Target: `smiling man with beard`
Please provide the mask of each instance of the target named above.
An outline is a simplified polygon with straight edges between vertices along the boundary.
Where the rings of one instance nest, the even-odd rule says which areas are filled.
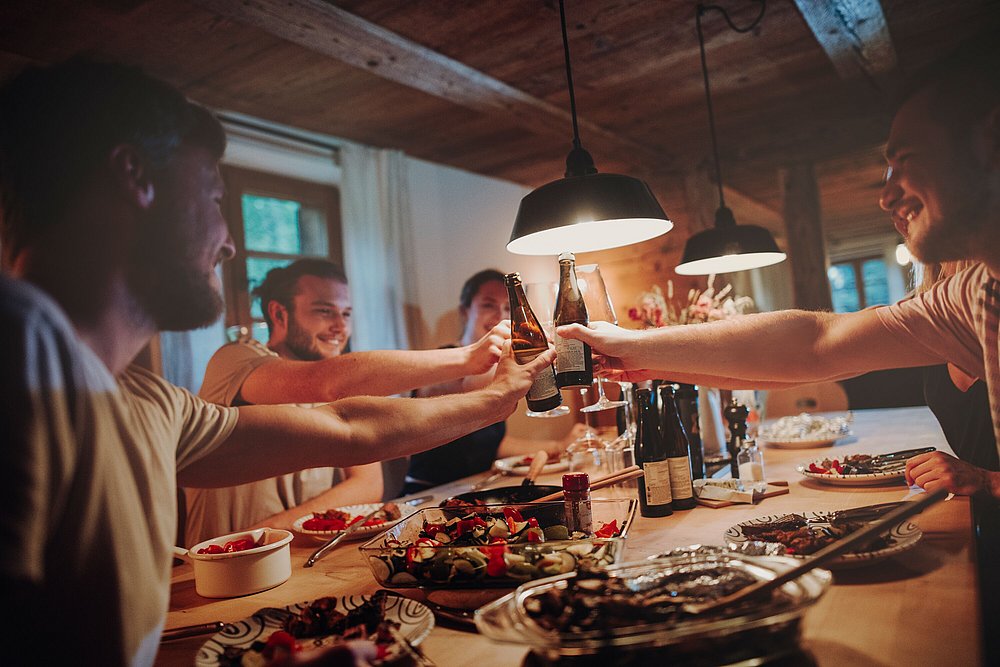
[[[874,370],[952,363],[969,376],[985,380],[989,392],[995,439],[1000,449],[1000,189],[1000,42],[991,34],[970,42],[910,81],[893,120],[885,155],[891,171],[879,199],[921,263],[968,260],[978,264],[941,282],[919,296],[897,304],[845,314],[797,311],[766,313],[692,327],[673,327],[633,332],[605,323],[561,327],[558,334],[590,343],[595,353],[595,367],[614,379],[634,381],[659,377],[726,388],[770,388],[849,377]],[[984,470],[939,451],[910,458],[906,471],[907,480],[931,491],[943,487],[956,494],[1000,497],[1000,473]]]
[[[517,365],[506,342],[493,381],[482,390],[438,399],[348,398],[314,409],[280,406],[223,407],[208,403],[129,363],[159,330],[192,328],[213,320],[221,313],[216,265],[234,252],[219,206],[223,191],[217,164],[226,144],[219,121],[170,86],[129,67],[78,60],[45,68],[30,67],[0,89],[0,230],[8,274],[0,276],[0,375],[3,379],[0,514],[0,606],[10,613],[0,632],[4,664],[152,665],[168,607],[172,545],[176,531],[176,486],[228,486],[312,467],[358,465],[428,449],[509,416],[539,371],[553,361],[551,352],[524,366]],[[295,657],[296,664],[328,656]],[[289,443],[277,456],[272,443]]]

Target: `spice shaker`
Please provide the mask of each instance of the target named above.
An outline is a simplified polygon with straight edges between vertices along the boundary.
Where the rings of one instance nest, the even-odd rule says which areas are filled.
[[[589,534],[593,533],[593,524],[589,474],[582,472],[575,472],[562,475],[565,515],[567,528],[570,533],[579,532]]]
[[[765,482],[763,462],[763,456],[754,439],[748,438],[742,441],[740,450],[737,456],[738,466],[738,473],[740,481]]]

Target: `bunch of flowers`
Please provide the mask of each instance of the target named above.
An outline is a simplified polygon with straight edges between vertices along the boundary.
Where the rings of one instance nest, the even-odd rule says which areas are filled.
[[[714,285],[715,275],[710,275],[706,290],[689,289],[686,299],[676,298],[672,281],[668,281],[666,295],[659,286],[654,285],[650,291],[641,293],[636,306],[629,308],[628,315],[631,320],[642,323],[645,328],[708,322],[726,319],[752,311],[755,305],[750,297],[732,295],[732,285],[728,284],[716,292]]]

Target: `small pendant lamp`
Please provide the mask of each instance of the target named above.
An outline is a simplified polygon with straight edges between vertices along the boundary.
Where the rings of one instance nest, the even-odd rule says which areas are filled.
[[[786,254],[780,251],[771,233],[761,226],[737,224],[731,210],[725,204],[713,109],[710,90],[701,20],[704,13],[711,9],[721,12],[732,29],[742,33],[750,32],[763,18],[766,2],[762,0],[760,13],[750,26],[741,29],[735,26],[723,8],[713,5],[707,6],[699,4],[696,11],[696,22],[704,83],[720,204],[716,212],[713,228],[692,235],[686,242],[681,263],[674,270],[679,275],[705,275],[731,272],[763,267],[778,263],[786,259]]]

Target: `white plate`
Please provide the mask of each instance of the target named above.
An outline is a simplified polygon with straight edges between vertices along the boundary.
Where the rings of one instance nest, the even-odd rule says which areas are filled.
[[[397,503],[401,513],[401,518],[376,525],[360,527],[345,538],[346,541],[365,539],[383,531],[416,512],[417,508],[407,504]],[[292,529],[297,533],[311,538],[320,543],[324,543],[342,532],[338,530],[308,530],[302,527],[304,522],[314,517],[311,513],[297,519],[293,524]],[[349,513],[356,516],[363,516],[380,507],[382,503],[370,503],[338,507],[333,509]]]
[[[922,530],[916,525],[908,521],[898,524],[888,534],[896,541],[891,546],[875,550],[844,554],[830,562],[826,567],[833,568],[848,568],[862,566],[887,559],[914,547],[922,536]],[[726,531],[723,538],[725,543],[742,543],[750,540],[743,533],[742,529],[743,525],[755,525],[773,522],[787,515],[787,514],[758,517],[732,526]],[[824,518],[830,514],[826,512],[797,512],[806,519],[815,518]],[[790,554],[794,558],[807,559],[811,556]]]
[[[809,465],[814,464],[821,467],[824,459],[816,459],[800,465],[796,469],[800,474],[823,483],[834,485],[857,486],[864,486],[897,483],[905,478],[905,466],[896,470],[862,474],[817,473],[809,471]]]
[[[528,474],[530,465],[516,465],[526,457],[525,455],[502,458],[495,461],[493,465],[494,469],[509,474],[523,476]],[[544,474],[556,473],[568,470],[569,466],[569,461],[565,458],[561,458],[554,462],[546,464],[542,469],[541,473]]]
[[[255,641],[265,641],[273,632],[282,629],[283,621],[291,614],[298,614],[312,602],[308,601],[279,608],[268,608],[260,609],[250,617],[238,622],[228,624],[218,633],[214,635],[201,646],[195,658],[195,667],[219,667],[219,657],[227,647],[249,648]],[[415,646],[425,639],[434,626],[434,616],[430,609],[416,600],[390,595],[387,599],[385,607],[385,618],[400,623],[399,633]],[[358,607],[368,600],[370,596],[345,596],[337,599],[336,610],[345,611]],[[298,640],[303,646],[313,641],[316,646],[324,645],[324,637]]]
[[[851,432],[833,437],[808,439],[770,439],[762,436],[758,439],[769,447],[788,449],[802,449],[826,447],[832,446],[838,441],[851,436]]]

